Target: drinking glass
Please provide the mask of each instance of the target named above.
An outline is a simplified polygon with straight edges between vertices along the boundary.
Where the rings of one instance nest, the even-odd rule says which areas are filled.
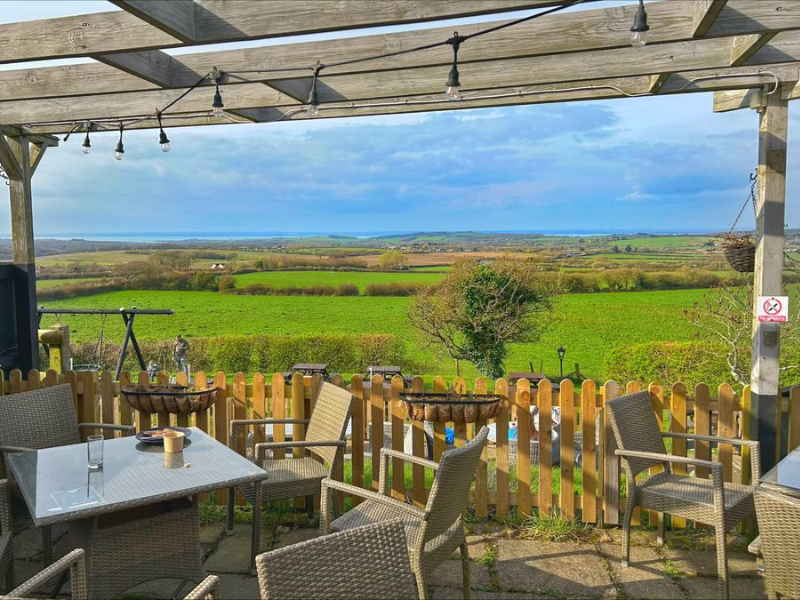
[[[103,449],[104,435],[91,435],[87,437],[88,459],[88,468],[91,470],[97,470],[102,468],[103,464]]]

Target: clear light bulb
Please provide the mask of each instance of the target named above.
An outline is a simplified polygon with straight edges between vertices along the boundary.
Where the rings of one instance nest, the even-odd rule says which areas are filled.
[[[90,151],[91,146],[88,132],[87,132],[82,145],[82,152],[87,155]]]
[[[89,154],[90,150],[90,146],[84,145],[83,147],[82,145],[82,150],[83,154]]]
[[[161,145],[160,143],[161,150],[166,153],[170,151],[171,147],[170,148],[170,143],[162,143]]]
[[[119,161],[123,160],[124,154],[124,152],[116,151],[115,154],[115,159]]]
[[[312,117],[320,115],[319,114],[319,108],[318,104],[308,104],[307,108],[307,112],[308,116],[312,116]]]
[[[224,107],[221,106],[217,107],[213,107],[213,116],[219,118],[223,117],[223,108]]]
[[[631,37],[631,45],[634,47],[641,47],[647,44],[648,31],[633,31]]]
[[[456,101],[461,99],[459,92],[459,88],[456,86],[447,86],[445,95],[446,99],[452,101]]]

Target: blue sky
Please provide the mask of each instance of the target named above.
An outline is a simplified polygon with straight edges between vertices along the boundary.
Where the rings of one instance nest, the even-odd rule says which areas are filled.
[[[114,232],[303,231],[473,230],[636,230],[726,229],[738,212],[748,190],[748,174],[756,164],[757,114],[753,111],[712,114],[710,93],[680,96],[253,125],[175,129],[169,132],[172,152],[160,152],[157,132],[125,132],[125,161],[114,161],[115,133],[93,135],[91,154],[82,155],[80,134],[48,152],[34,179],[35,229],[39,236],[79,232],[98,236]],[[0,19],[5,22],[108,9],[112,5],[87,2],[0,2]],[[790,131],[787,224],[800,227],[800,207],[797,202],[797,111],[790,111]],[[8,202],[0,201],[0,235],[9,232]],[[752,211],[747,211],[742,225],[752,227]]]

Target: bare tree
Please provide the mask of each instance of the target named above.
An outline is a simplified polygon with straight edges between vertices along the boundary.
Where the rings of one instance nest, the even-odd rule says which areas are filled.
[[[750,375],[751,343],[753,316],[753,285],[751,281],[744,285],[735,285],[729,281],[722,281],[707,294],[702,300],[693,304],[692,308],[684,311],[688,321],[703,332],[711,335],[713,340],[725,348],[724,357],[731,376],[738,384],[745,385],[749,384]],[[800,340],[800,328],[797,321],[800,316],[800,310],[796,307],[788,322],[781,326],[781,343],[784,348],[796,347]],[[713,345],[700,346],[710,360],[719,360],[719,353],[715,351]],[[800,368],[800,364],[789,364],[780,366],[781,373]]]

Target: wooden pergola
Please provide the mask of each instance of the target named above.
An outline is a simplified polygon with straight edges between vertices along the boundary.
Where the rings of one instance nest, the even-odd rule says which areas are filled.
[[[660,1],[645,4],[650,27],[647,46],[631,47],[630,30],[638,4],[598,10],[587,3],[579,10],[554,11],[574,0],[111,0],[121,11],[0,25],[0,63],[89,56],[93,63],[0,71],[0,162],[10,182],[14,286],[20,367],[26,369],[37,365],[34,258],[31,177],[48,147],[58,145],[57,133],[128,129],[159,128],[159,118],[168,132],[173,127],[287,121],[311,118],[306,106],[315,80],[321,118],[327,118],[705,92],[714,91],[714,111],[754,108],[759,114],[756,295],[779,295],[782,287],[788,101],[800,95],[800,0],[728,0]],[[446,101],[443,91],[453,59],[453,27],[227,50],[168,55],[165,49],[424,22],[518,10],[553,13],[467,40],[458,49],[461,101]],[[778,397],[779,325],[753,322],[752,396],[765,462],[774,457],[775,413]],[[499,25],[496,21],[459,26],[462,37]],[[211,113],[215,84],[219,84],[225,106],[221,118]],[[313,77],[317,62],[325,67]],[[192,87],[177,103],[165,108]]]

